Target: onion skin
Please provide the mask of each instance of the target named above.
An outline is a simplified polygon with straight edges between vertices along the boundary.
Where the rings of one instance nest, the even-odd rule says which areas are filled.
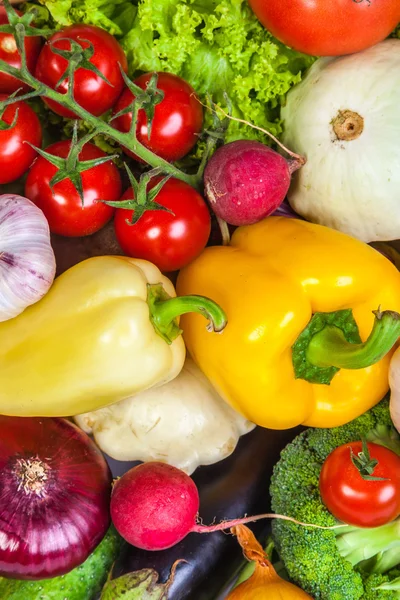
[[[236,535],[241,546],[245,557],[250,561],[255,561],[255,570],[252,576],[237,587],[227,596],[226,600],[312,600],[311,596],[293,584],[279,577],[264,551],[252,532],[252,531],[243,525],[239,525],[230,530]]]
[[[112,476],[104,457],[89,437],[70,422],[62,418],[49,419],[0,416],[0,575],[10,578],[37,580],[65,574],[85,561],[105,535],[110,523],[109,508]],[[30,480],[26,476],[30,465],[30,475],[36,470],[37,476]]]
[[[253,224],[270,215],[279,207],[284,200],[289,189],[291,178],[291,174],[301,166],[301,162],[294,159],[287,160],[269,147],[257,141],[245,140],[238,140],[222,146],[216,151],[207,164],[204,175],[205,193],[212,209],[217,216],[231,225],[240,226]]]

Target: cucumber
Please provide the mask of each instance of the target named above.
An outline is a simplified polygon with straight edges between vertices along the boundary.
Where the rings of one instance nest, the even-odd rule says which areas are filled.
[[[35,581],[17,580],[0,578],[0,600],[95,600],[99,595],[114,562],[122,546],[121,539],[113,527],[111,526],[103,540],[85,562],[65,575],[50,579]]]

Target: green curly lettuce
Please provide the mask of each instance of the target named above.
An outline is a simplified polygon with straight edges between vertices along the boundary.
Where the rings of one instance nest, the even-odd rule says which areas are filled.
[[[133,25],[137,11],[136,3],[126,0],[38,0],[38,2],[28,3],[31,5],[40,4],[47,9],[51,23],[56,29],[76,23],[85,23],[95,25],[104,29],[116,36],[121,36],[128,32]]]
[[[232,102],[232,115],[244,119],[279,136],[282,130],[279,114],[279,109],[289,89],[301,80],[303,72],[315,59],[291,50],[272,37],[257,20],[245,0],[143,0],[139,4],[134,27],[120,40],[128,57],[131,72],[156,70],[167,71],[180,75],[190,83],[203,100],[208,92],[214,101],[226,109],[224,91]],[[265,141],[265,135],[241,123],[230,122],[226,141],[243,138],[260,139]]]

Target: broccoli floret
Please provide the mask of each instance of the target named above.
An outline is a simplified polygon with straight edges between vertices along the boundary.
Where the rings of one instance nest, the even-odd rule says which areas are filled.
[[[400,600],[400,579],[396,579],[399,571],[395,570],[387,575],[379,575],[375,574],[363,577],[364,587],[364,594],[362,598],[364,600]]]
[[[333,530],[313,529],[275,518],[272,524],[272,531],[278,552],[292,580],[298,584],[316,600],[400,600],[400,587],[392,583],[398,576],[398,571],[394,570],[400,563],[400,520],[380,528],[364,529],[348,526]],[[328,429],[309,429],[301,433],[282,451],[280,460],[275,467],[270,488],[273,509],[276,514],[286,515],[304,523],[310,523],[329,527],[338,523],[323,505],[319,490],[319,477],[323,463],[329,454],[340,445],[366,438],[400,452],[400,439],[391,422],[388,399],[384,399],[368,412],[344,426]]]

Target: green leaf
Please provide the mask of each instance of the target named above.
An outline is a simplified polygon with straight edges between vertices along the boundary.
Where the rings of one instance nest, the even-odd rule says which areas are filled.
[[[161,71],[174,73],[186,79],[205,103],[207,93],[211,94],[213,101],[229,112],[225,92],[232,103],[232,116],[242,118],[279,136],[282,131],[280,108],[288,91],[300,81],[307,68],[314,62],[315,57],[306,56],[288,48],[275,39],[259,22],[245,0],[142,0],[138,3],[134,0],[36,0],[48,10],[58,28],[73,23],[91,23],[99,26],[117,36],[127,55],[130,75],[134,75],[138,72],[156,72]],[[224,141],[228,142],[238,139],[255,139],[267,143],[271,143],[264,134],[251,128],[246,124],[229,121]],[[191,166],[201,159],[207,148],[207,141],[203,138],[186,160]],[[209,111],[205,111],[205,129],[212,129],[214,115]]]
[[[37,153],[59,169],[63,169],[65,167],[66,159],[59,157],[47,152],[36,146],[27,141],[26,143],[34,149]]]
[[[232,104],[232,116],[243,118],[277,135],[281,133],[282,127],[279,117],[279,108],[286,94],[294,84],[299,82],[305,70],[314,62],[315,58],[306,56],[289,49],[271,36],[258,21],[245,0],[200,0],[193,2],[178,0],[143,0],[139,3],[136,20],[131,30],[122,38],[121,42],[127,55],[131,73],[138,71],[167,71],[181,76],[192,85],[203,101],[207,92],[211,93],[213,101],[228,109],[223,92],[227,92]],[[241,138],[256,139],[269,143],[265,135],[241,123],[229,122],[226,142]],[[206,129],[210,126],[212,118],[211,113],[206,113]]]
[[[168,600],[168,591],[173,581],[176,569],[179,563],[185,561],[177,560],[174,564],[171,570],[171,574],[167,582],[163,584],[158,583],[159,575],[154,569],[144,569],[127,574],[113,580],[109,580],[104,587],[101,596],[100,600]]]
[[[40,0],[41,4],[46,7],[50,14],[54,23],[59,28],[76,23],[83,23],[95,25],[104,29],[113,35],[119,36],[128,31],[136,13],[136,8],[129,0]]]
[[[376,588],[374,589],[379,590],[387,590],[396,591],[400,592],[400,577],[399,577],[395,579],[394,579],[387,583],[382,584]]]

